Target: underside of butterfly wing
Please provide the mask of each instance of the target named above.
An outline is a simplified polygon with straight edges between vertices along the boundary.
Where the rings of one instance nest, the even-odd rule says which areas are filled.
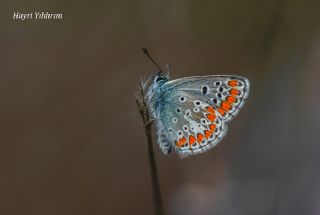
[[[161,91],[156,95],[154,100],[150,103],[156,119],[158,138],[158,142],[162,150],[166,155],[173,147],[179,155],[183,157],[204,152],[217,145],[225,135],[228,129],[226,122],[230,121],[239,111],[248,95],[249,91],[249,83],[247,79],[239,76],[205,76],[201,77],[191,77],[170,81],[163,85]]]

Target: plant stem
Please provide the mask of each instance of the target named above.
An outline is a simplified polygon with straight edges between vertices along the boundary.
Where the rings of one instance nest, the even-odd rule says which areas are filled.
[[[153,197],[155,214],[158,215],[164,215],[163,205],[162,200],[159,182],[159,177],[158,175],[156,162],[153,149],[152,132],[152,121],[150,118],[145,99],[144,87],[141,88],[141,93],[142,99],[138,99],[136,100],[139,111],[144,123],[145,133],[147,138],[148,144],[148,152],[150,169],[152,184]]]

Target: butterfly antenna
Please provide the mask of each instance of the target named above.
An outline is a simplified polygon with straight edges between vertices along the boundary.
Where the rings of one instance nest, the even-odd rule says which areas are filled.
[[[158,64],[156,62],[151,56],[146,48],[142,47],[143,52],[146,54],[146,55],[152,62],[157,68],[158,69],[158,73],[159,75],[162,71]]]

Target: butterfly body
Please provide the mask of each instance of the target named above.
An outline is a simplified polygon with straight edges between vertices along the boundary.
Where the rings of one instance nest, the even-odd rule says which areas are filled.
[[[170,81],[168,76],[158,73],[151,78],[151,83],[147,91],[147,99],[148,109],[155,122],[158,139],[157,141],[163,153],[168,154],[174,149],[176,153],[183,157],[204,152],[214,147],[225,135],[228,129],[227,122],[231,120],[239,111],[243,105],[249,93],[249,81],[245,78],[240,76],[218,75],[189,77]]]

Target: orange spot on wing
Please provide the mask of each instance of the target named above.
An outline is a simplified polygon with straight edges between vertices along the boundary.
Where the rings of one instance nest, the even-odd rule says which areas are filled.
[[[185,141],[186,143],[186,138],[184,137],[179,139],[177,144],[175,144],[179,146],[177,147],[182,147],[180,146],[184,145]]]
[[[203,134],[200,133],[197,135],[197,139],[199,143],[204,139],[204,138]]]
[[[226,100],[228,102],[231,104],[235,102],[236,100],[237,99],[233,96],[228,96]]]
[[[205,134],[206,139],[209,139],[210,135],[211,137],[212,131],[207,130],[206,129]]]
[[[222,102],[221,106],[224,110],[229,111],[231,108],[231,106],[228,102],[224,101],[226,102]]]
[[[229,86],[234,87],[238,86],[239,82],[236,80],[230,80],[228,83]]]
[[[189,138],[189,145],[192,145],[195,141],[196,143],[196,138],[192,135],[190,135]]]
[[[218,107],[218,111],[223,117],[225,114],[225,110],[224,109],[220,107],[219,109]]]
[[[239,90],[235,89],[231,89],[230,92],[230,94],[234,96],[239,94]]]
[[[216,130],[216,125],[215,124],[211,124],[209,127],[211,132],[214,132],[215,128]]]
[[[215,122],[214,121],[216,117],[214,114],[207,114],[206,116],[211,122]]]
[[[214,114],[215,114],[215,111],[213,107],[212,106],[208,106],[206,109],[209,113]]]

